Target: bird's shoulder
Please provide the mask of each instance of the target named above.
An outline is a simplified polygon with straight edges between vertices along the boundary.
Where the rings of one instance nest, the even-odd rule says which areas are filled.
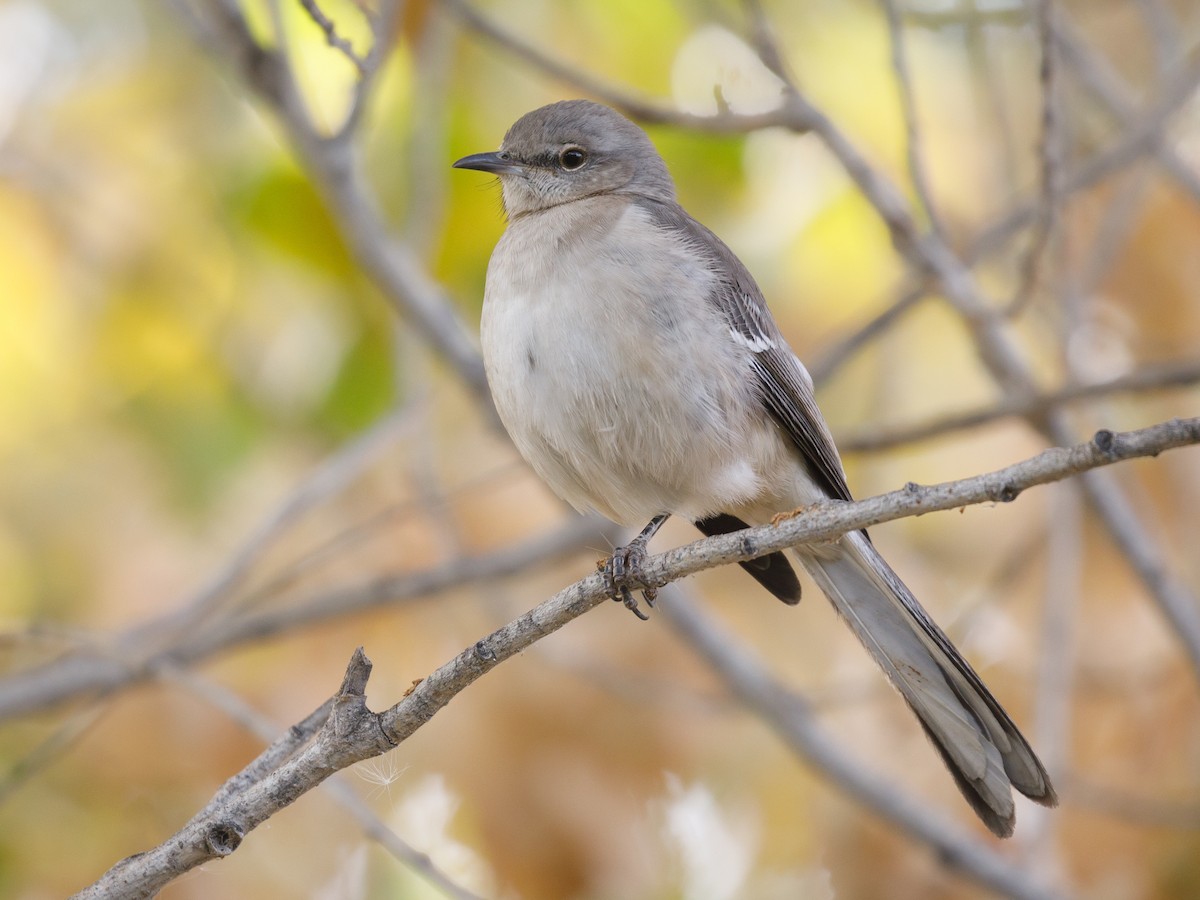
[[[647,199],[640,204],[655,226],[691,248],[705,263],[714,276],[708,302],[727,323],[735,337],[755,353],[777,351],[789,357],[793,356],[777,325],[755,280],[741,260],[719,236],[693,217],[679,203],[668,203]]]

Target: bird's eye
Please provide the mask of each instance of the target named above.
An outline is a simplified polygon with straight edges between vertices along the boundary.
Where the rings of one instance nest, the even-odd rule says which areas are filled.
[[[568,171],[574,171],[579,169],[587,162],[588,156],[586,151],[579,147],[571,146],[562,150],[559,156],[559,161],[562,168]]]

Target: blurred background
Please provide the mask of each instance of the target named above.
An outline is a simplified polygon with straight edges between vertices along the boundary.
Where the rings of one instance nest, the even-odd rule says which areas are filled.
[[[496,148],[512,120],[545,102],[582,95],[705,116],[760,113],[778,105],[782,81],[760,59],[772,41],[800,89],[910,204],[915,222],[963,258],[1040,391],[1023,397],[986,368],[968,320],[902,249],[825,140],[797,130],[648,126],[690,212],[723,237],[754,273],[796,352],[810,364],[857,496],[977,474],[1029,456],[1051,443],[1040,415],[1055,408],[1075,439],[1198,413],[1200,391],[1200,105],[1195,96],[1200,9],[1185,0],[1081,0],[1044,7],[1008,0],[729,2],[714,0],[328,2],[8,0],[0,12],[0,896],[59,897],[84,887],[120,858],[166,840],[266,744],[332,694],[356,645],[375,661],[368,702],[381,709],[458,651],[589,572],[621,536],[566,511],[522,464],[489,414],[471,358],[488,256],[504,225],[495,179],[448,168],[458,156]],[[1001,846],[975,821],[913,719],[811,584],[799,609],[784,608],[735,569],[706,573],[683,584],[693,603],[806,702],[855,764],[893,776],[934,814],[1040,883],[1095,898],[1170,898],[1200,895],[1200,714],[1197,663],[1159,607],[1166,593],[1193,606],[1200,583],[1200,457],[1188,449],[1106,471],[1121,514],[1104,514],[1075,481],[1032,490],[1013,503],[907,519],[872,530],[875,541],[1013,714],[1051,769],[1063,804],[1054,812],[1020,804],[1016,837]],[[607,603],[483,678],[396,751],[338,778],[368,810],[460,886],[482,896],[561,898],[977,897],[987,890],[844,792],[742,705],[660,614],[643,623]],[[368,837],[344,800],[322,788],[272,818],[233,855],[180,878],[163,897],[445,897]],[[249,36],[292,67],[287,91],[256,81],[218,11],[241,10]],[[674,522],[654,542],[660,550],[697,537]]]

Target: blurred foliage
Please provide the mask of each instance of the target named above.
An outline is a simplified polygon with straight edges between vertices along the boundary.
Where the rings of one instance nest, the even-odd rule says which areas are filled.
[[[0,604],[5,669],[17,671],[177,607],[208,581],[301,480],[349,440],[397,409],[402,423],[388,449],[269,551],[239,596],[280,605],[378,573],[408,571],[555,527],[563,514],[363,274],[279,124],[230,72],[203,54],[167,6],[140,0],[14,0],[0,7]],[[348,779],[388,823],[457,879],[488,895],[539,897],[970,897],[977,891],[816,778],[759,723],[729,707],[709,673],[658,624],[639,625],[617,608],[602,608],[483,680],[392,757],[362,767]],[[1051,863],[1090,896],[1164,898],[1200,895],[1197,687],[1162,621],[1104,537],[1085,521],[1079,570],[1078,666],[1063,809],[1046,821],[1022,806],[1012,859]],[[262,747],[246,730],[170,676],[107,701],[34,715],[0,726],[0,896],[60,897],[174,831]],[[453,158],[494,147],[520,113],[575,92],[458,25],[427,0],[407,4],[359,139],[377,201],[472,325],[477,318],[487,257],[503,227],[498,189],[475,173],[451,173]],[[658,126],[650,131],[676,176],[683,204],[728,241],[754,271],[798,353],[810,359],[893,302],[906,272],[880,219],[813,138],[775,132],[720,138]],[[1041,295],[1019,326],[1048,385],[1074,370],[1105,379],[1151,362],[1195,357],[1200,340],[1200,210],[1154,167],[1141,166],[1071,200],[1052,262],[1098,273],[1071,304]],[[1038,47],[1016,4],[912,3],[907,8],[948,22],[906,29],[934,198],[956,236],[981,229],[1037,184]],[[380,707],[469,642],[590,570],[602,547],[525,576],[336,620],[232,651],[198,668],[203,678],[235,691],[283,729],[331,693],[353,648],[363,643],[377,664],[370,701]],[[1023,723],[1031,723],[1039,661],[1038,618],[1048,576],[1049,489],[1004,508],[908,520],[878,531],[877,540]],[[722,98],[753,107],[773,85],[744,40],[740,6],[727,2],[493,0],[478,6],[522,38],[603,80],[704,113]],[[800,611],[780,609],[731,571],[696,578],[694,587],[784,678],[816,699],[835,733],[970,829],[977,829],[920,734],[813,590]],[[176,883],[163,896],[430,897],[431,889],[367,841],[333,801],[318,791],[255,833],[235,856]],[[886,25],[875,2],[767,3],[775,31],[803,87],[912,199]],[[837,433],[902,424],[995,399],[958,318],[929,300],[822,386],[821,401]],[[973,474],[1040,449],[1029,429],[1008,422],[847,463],[858,493]],[[277,14],[317,120],[332,131],[347,112],[356,72],[295,2],[247,4],[257,34],[271,41]],[[1188,3],[1062,4],[1139,94],[1153,92],[1161,52],[1138,7],[1156,7],[1194,45],[1200,24]],[[1181,455],[1121,472],[1166,554],[1196,584],[1196,461]],[[1103,402],[1078,415],[1080,429],[1134,427],[1197,409],[1195,389]],[[1108,144],[1114,125],[1071,83],[1065,93],[1072,161]],[[1126,189],[1134,198],[1111,253],[1092,259],[1109,205]],[[360,53],[370,35],[353,1],[321,4]],[[983,284],[1002,298],[1015,288],[1018,254],[1011,250],[981,270]],[[1194,103],[1177,123],[1177,146],[1195,168],[1200,131]],[[982,58],[955,16],[994,8]],[[1190,809],[1190,828],[1156,823],[1160,807]],[[672,525],[661,546],[693,536]]]

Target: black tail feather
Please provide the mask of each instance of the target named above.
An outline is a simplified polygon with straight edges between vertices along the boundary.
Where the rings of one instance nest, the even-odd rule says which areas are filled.
[[[798,603],[801,598],[801,586],[794,569],[782,552],[775,552],[739,564],[764,587],[777,598],[790,605]],[[734,516],[727,514],[718,514],[694,523],[699,530],[707,536],[731,533],[748,527],[746,523]]]

